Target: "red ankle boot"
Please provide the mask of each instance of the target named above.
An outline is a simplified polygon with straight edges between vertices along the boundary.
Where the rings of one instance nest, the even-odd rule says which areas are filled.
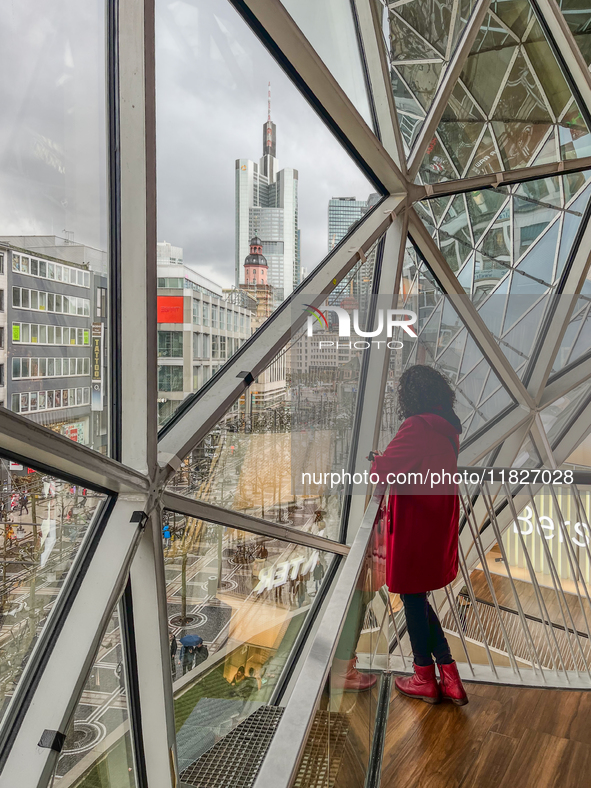
[[[359,692],[367,690],[374,686],[377,681],[377,677],[369,673],[362,673],[356,669],[357,656],[349,660],[334,659],[331,674],[331,687],[335,689],[339,689],[350,692]]]
[[[440,684],[442,699],[448,699],[458,706],[465,705],[469,702],[461,680],[458,671],[456,663],[452,662],[451,664],[444,664],[438,665],[440,676]]]
[[[421,699],[428,703],[435,704],[440,702],[441,698],[439,687],[436,679],[435,668],[433,664],[429,666],[420,666],[413,664],[415,672],[413,676],[407,677],[400,677],[395,680],[395,686],[400,693],[409,697]]]

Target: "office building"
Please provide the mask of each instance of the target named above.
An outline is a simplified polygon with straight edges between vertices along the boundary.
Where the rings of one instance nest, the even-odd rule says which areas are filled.
[[[159,420],[162,424],[172,415],[183,399],[206,383],[238,349],[251,334],[252,310],[228,299],[220,286],[183,264],[170,262],[158,264],[158,400]],[[173,247],[177,259],[182,259],[182,249]]]
[[[270,109],[268,119],[263,126],[263,154],[258,163],[248,159],[237,159],[236,164],[236,248],[235,269],[236,285],[244,284],[243,262],[249,251],[250,239],[256,235],[262,239],[262,251],[269,265],[268,282],[274,289],[275,306],[287,297],[300,280],[300,233],[298,225],[298,171],[288,167],[280,169],[276,154],[276,124],[271,121]]]

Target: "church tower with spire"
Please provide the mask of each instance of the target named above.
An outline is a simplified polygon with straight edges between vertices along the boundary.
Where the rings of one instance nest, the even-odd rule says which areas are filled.
[[[298,210],[298,172],[292,168],[280,169],[277,157],[277,128],[271,117],[271,87],[269,82],[267,101],[267,119],[263,125],[262,155],[258,163],[248,159],[237,159],[236,164],[236,182],[235,205],[236,214],[235,265],[236,287],[247,284],[245,259],[249,254],[252,239],[257,238],[261,256],[266,260],[266,283],[273,288],[274,308],[291,293],[300,281]],[[257,269],[259,276],[263,269]]]

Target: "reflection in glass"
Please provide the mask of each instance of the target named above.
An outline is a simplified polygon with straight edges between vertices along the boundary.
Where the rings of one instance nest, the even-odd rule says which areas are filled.
[[[420,168],[420,178],[427,183],[514,169],[543,163],[587,156],[591,151],[591,135],[554,54],[529,2],[523,3],[517,8],[514,0],[496,0],[481,26],[456,86]]]
[[[405,144],[410,149],[421,127],[425,116],[429,109],[474,6],[473,0],[464,0],[458,4],[445,0],[412,0],[406,3],[377,5],[380,10],[390,64],[391,83],[400,125]],[[440,165],[441,156],[436,154]]]
[[[135,788],[136,782],[126,692],[127,682],[124,667],[119,613],[116,609],[112,615],[88,676],[82,694],[66,732],[66,739],[55,770],[51,787],[64,786],[71,788]]]
[[[330,554],[166,512],[163,533],[171,663],[175,701],[178,758],[181,775],[218,740],[263,705],[268,704],[290,652],[333,558]]]
[[[300,786],[323,785],[346,788],[352,784],[362,785],[367,774],[374,736],[376,712],[380,687],[380,674],[388,665],[389,644],[394,640],[396,632],[393,616],[401,603],[398,595],[390,594],[385,583],[386,547],[385,535],[387,530],[381,512],[377,516],[357,585],[353,591],[342,632],[338,642],[327,682],[320,700],[308,738],[295,784]]]
[[[8,358],[27,360],[31,353],[41,363],[30,370],[29,380],[13,376],[13,369],[7,367],[0,404],[100,453],[109,453],[108,302],[109,276],[107,214],[105,0],[72,3],[68,0],[56,0],[50,4],[40,3],[34,12],[24,5],[4,9],[2,25],[6,38],[0,56],[3,74],[12,74],[2,94],[6,117],[0,137],[2,188],[0,195],[0,291],[12,294],[11,310],[0,353],[0,363]],[[48,378],[46,359],[89,362],[77,375],[76,386],[81,388],[81,398],[68,396],[68,410],[63,397],[55,398],[55,390],[65,391],[65,381]],[[91,342],[98,345],[97,363],[90,374]]]
[[[317,325],[312,338],[307,337],[305,329],[296,334],[262,374],[254,381],[187,458],[168,485],[168,489],[224,507],[307,530],[323,531],[328,538],[339,539],[341,513],[345,499],[343,484],[328,480],[308,487],[301,482],[303,473],[340,471],[348,466],[364,348],[336,347],[338,328],[332,318],[322,329]],[[371,300],[374,267],[378,247],[377,243],[368,254],[366,262],[360,262],[350,271],[327,298],[327,304],[358,311],[360,326],[364,327]],[[319,349],[319,342],[331,343],[331,350]]]
[[[5,711],[36,643],[46,623],[90,524],[104,496],[7,461],[0,459],[0,556],[2,560],[0,606],[0,719]]]

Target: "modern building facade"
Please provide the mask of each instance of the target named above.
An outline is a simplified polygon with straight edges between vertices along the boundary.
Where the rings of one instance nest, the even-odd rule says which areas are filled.
[[[279,169],[279,163],[276,157],[276,125],[271,121],[270,116],[263,127],[263,155],[258,163],[247,159],[237,159],[236,164],[236,190],[235,194],[236,228],[236,250],[235,267],[236,285],[244,284],[243,262],[249,252],[250,239],[258,235],[262,241],[262,251],[269,265],[268,282],[274,289],[275,305],[285,299],[300,281],[300,233],[298,225],[298,171],[292,168]]]
[[[40,249],[67,250],[68,257],[81,258],[88,255],[85,248],[72,244],[47,243],[47,238],[26,237],[12,239],[27,242],[27,249],[2,242],[8,300],[5,306],[4,351],[4,374],[1,379],[5,388],[5,407],[76,441],[102,452],[106,451],[109,413],[108,404],[109,392],[106,365],[106,344],[109,338],[107,322],[108,289],[106,276],[90,269],[88,263],[75,263],[40,253]],[[94,259],[100,269],[105,269],[97,252]],[[93,348],[97,354],[93,361]]]
[[[251,333],[252,311],[227,299],[220,286],[185,265],[173,262],[160,264],[158,270],[158,390],[159,419],[161,423],[167,420],[186,397],[197,390],[212,377],[241,346]],[[176,248],[177,259],[182,259],[182,249]]]
[[[329,252],[346,236],[351,226],[361,219],[367,210],[368,205],[367,201],[362,200],[358,200],[354,197],[339,197],[330,199],[328,207],[328,248]]]

